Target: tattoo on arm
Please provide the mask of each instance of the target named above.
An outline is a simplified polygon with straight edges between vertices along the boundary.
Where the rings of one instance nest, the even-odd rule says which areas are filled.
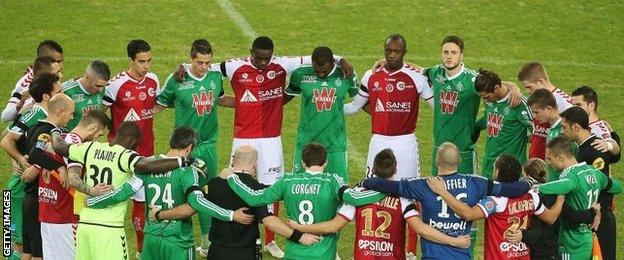
[[[90,187],[84,182],[80,176],[81,175],[81,171],[80,167],[72,167],[68,169],[69,180],[70,186],[74,188],[74,189],[83,193],[87,195],[90,195]]]

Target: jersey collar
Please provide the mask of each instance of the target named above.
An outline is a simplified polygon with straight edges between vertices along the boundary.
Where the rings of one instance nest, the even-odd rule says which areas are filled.
[[[208,73],[204,74],[204,76],[200,78],[196,77],[190,70],[190,67],[192,66],[187,66],[189,67],[185,67],[185,70],[187,74],[188,75],[193,79],[197,81],[201,81],[205,79]]]
[[[509,91],[509,93],[503,98],[497,101],[497,103],[502,103],[508,101],[511,95],[511,91]]]
[[[393,75],[402,71],[403,71],[403,69],[407,66],[405,65],[407,64],[403,63],[402,67],[398,70],[391,72],[388,71],[385,66],[382,68],[384,72],[385,72],[389,75]]]
[[[306,169],[306,173],[308,173],[312,175],[320,175],[324,173],[322,172],[318,172],[307,170]]]
[[[580,146],[584,144],[584,143],[593,137],[594,137],[596,136],[592,133],[590,133],[590,135],[584,140],[578,145]]]
[[[41,106],[37,104],[35,104],[34,103],[33,108],[38,107],[41,109],[46,116],[47,117],[48,115],[47,110]]]
[[[561,117],[557,117],[559,118],[550,126],[553,127],[554,127],[560,124],[561,124]]]
[[[85,94],[90,95],[94,93],[91,93],[85,89],[81,82],[81,81],[83,77],[82,77],[77,80],[76,81],[79,87]]]
[[[447,80],[449,80],[449,81],[454,79],[458,77],[464,72],[465,68],[463,62],[460,63],[461,68],[459,72],[453,76],[451,77],[449,77],[446,75],[446,71],[444,74]],[[442,66],[444,66],[443,64]]]

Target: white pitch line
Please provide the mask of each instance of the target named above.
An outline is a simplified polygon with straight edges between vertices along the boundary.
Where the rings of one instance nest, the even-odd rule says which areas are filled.
[[[257,34],[241,13],[236,10],[229,0],[215,0],[221,7],[236,24],[248,38],[253,39],[257,37]]]

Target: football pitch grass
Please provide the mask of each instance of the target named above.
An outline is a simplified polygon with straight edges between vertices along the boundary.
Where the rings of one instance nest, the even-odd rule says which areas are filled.
[[[534,60],[542,62],[547,68],[552,82],[568,93],[579,85],[593,86],[600,96],[599,115],[622,134],[624,124],[619,115],[623,110],[621,88],[624,83],[624,28],[621,21],[624,3],[607,1],[454,1],[450,3],[435,1],[400,1],[392,2],[370,1],[216,1],[166,1],[134,2],[114,1],[1,1],[0,7],[0,101],[6,102],[15,83],[35,57],[36,45],[44,39],[54,39],[63,46],[65,55],[64,80],[80,76],[91,59],[101,59],[108,63],[115,74],[127,68],[126,44],[131,39],[142,38],[151,44],[153,56],[152,71],[156,73],[162,84],[178,62],[187,62],[190,45],[196,38],[207,38],[214,48],[214,63],[229,58],[247,56],[254,36],[269,35],[275,43],[275,55],[309,55],[314,47],[324,44],[351,61],[360,77],[378,59],[383,58],[383,41],[391,33],[400,33],[408,40],[406,60],[425,66],[440,63],[440,40],[448,34],[457,34],[465,40],[464,60],[467,67],[475,70],[482,67],[498,72],[502,79],[517,82],[515,75],[524,62]],[[350,185],[363,178],[370,135],[370,118],[364,111],[346,118],[349,143]],[[421,176],[430,176],[432,143],[432,110],[422,101],[416,133],[419,143]],[[292,168],[292,153],[299,120],[299,98],[285,106],[282,133],[286,171]],[[220,107],[219,112],[219,165],[226,166],[231,147],[234,110]],[[155,116],[156,153],[166,152],[172,127],[173,110],[169,109]],[[350,224],[341,231],[338,253],[344,260],[353,256],[354,223]],[[8,155],[2,152],[0,158],[0,183],[6,185],[11,169]],[[616,196],[619,246],[624,240],[622,197]],[[128,217],[126,227],[132,257],[135,250],[134,232]],[[475,260],[483,256],[483,224],[479,220],[480,231]],[[618,179],[623,177],[621,164],[616,164],[611,171]],[[479,141],[478,157],[483,155],[484,133]],[[225,93],[233,94],[228,82],[224,84]],[[618,250],[618,258],[624,258],[624,253]],[[278,242],[283,248],[284,240],[278,237]],[[198,223],[194,232],[199,239]]]

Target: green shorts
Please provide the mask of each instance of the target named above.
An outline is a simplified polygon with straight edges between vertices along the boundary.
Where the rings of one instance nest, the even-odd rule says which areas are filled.
[[[209,178],[205,178],[200,175],[199,183],[202,187],[207,184],[207,181],[217,176],[218,168],[217,162],[218,158],[216,149],[215,144],[209,143],[199,143],[193,150],[191,154],[193,157],[198,158],[204,161],[208,167],[209,176],[205,176]]]
[[[12,241],[17,244],[23,244],[22,231],[22,226],[23,228],[22,219],[22,204],[25,193],[24,191],[25,187],[25,183],[21,180],[19,176],[13,174],[8,182],[7,186],[11,193],[11,208],[10,206],[11,214],[11,233]]]
[[[476,150],[472,150],[470,151],[461,151],[460,154],[461,159],[460,164],[458,168],[458,172],[464,174],[477,174],[476,163],[475,159],[476,157]],[[432,154],[432,172],[431,176],[437,176],[438,173],[437,168],[435,163],[437,154],[437,147],[434,147]]]
[[[335,173],[342,177],[346,183],[349,181],[347,152],[343,151],[341,152],[328,152],[327,157],[328,163],[325,169],[325,172],[330,173]],[[305,171],[302,161],[301,156],[301,152],[302,148],[296,148],[295,151],[293,161],[293,173],[300,173]]]
[[[89,224],[79,223],[77,228],[76,241],[76,260],[99,260],[122,259],[130,259],[124,227],[111,227]]]
[[[162,259],[170,259],[191,260],[195,258],[192,246],[187,248],[182,247],[173,243],[168,240],[158,236],[154,236],[149,234],[145,234],[143,245],[143,250],[141,253],[141,259],[145,260]]]

